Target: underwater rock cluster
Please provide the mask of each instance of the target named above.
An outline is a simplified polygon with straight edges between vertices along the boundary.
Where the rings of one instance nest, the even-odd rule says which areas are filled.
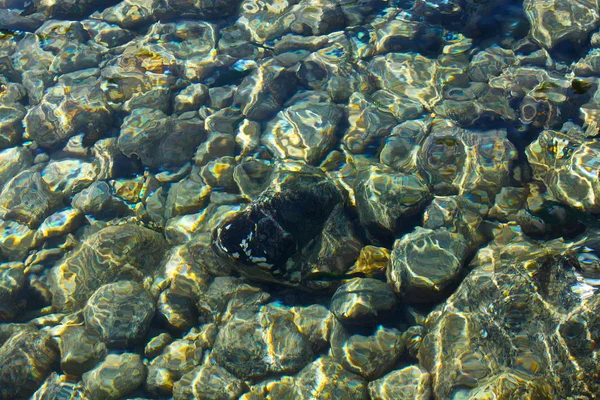
[[[594,0],[423,1],[377,0],[110,0],[0,0],[0,399],[358,399],[588,399],[598,395],[600,323],[600,199],[600,30],[599,3]]]

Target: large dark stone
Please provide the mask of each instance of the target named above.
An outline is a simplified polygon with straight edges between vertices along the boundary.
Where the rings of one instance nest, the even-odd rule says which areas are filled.
[[[273,182],[262,194],[245,209],[224,222],[213,233],[213,244],[217,251],[232,260],[240,267],[240,272],[251,277],[264,280],[270,280],[274,277],[290,281],[299,278],[300,271],[287,261],[321,233],[325,222],[334,208],[343,198],[335,185],[318,169],[299,164],[289,163],[278,164]]]

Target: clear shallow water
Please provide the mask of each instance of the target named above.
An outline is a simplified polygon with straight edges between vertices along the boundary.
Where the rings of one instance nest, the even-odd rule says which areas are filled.
[[[593,1],[444,1],[388,2],[372,0],[230,1],[0,1],[0,398],[351,399],[531,399],[594,398],[597,393],[599,316],[598,169],[598,4]]]

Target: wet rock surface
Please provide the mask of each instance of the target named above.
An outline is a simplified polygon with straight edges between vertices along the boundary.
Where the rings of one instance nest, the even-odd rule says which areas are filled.
[[[184,0],[0,0],[0,399],[269,399],[591,399],[598,395],[598,290],[600,274],[599,232],[600,22],[597,0],[449,1],[311,0],[270,1]]]

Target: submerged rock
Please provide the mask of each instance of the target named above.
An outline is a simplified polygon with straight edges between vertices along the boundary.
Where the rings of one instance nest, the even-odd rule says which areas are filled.
[[[338,124],[342,118],[342,111],[340,107],[330,101],[327,95],[317,92],[305,92],[293,97],[289,102],[290,106],[279,112],[266,126],[261,140],[278,159],[291,159],[302,160],[313,165],[318,164],[333,147],[336,141],[336,133]]]
[[[43,178],[38,168],[35,166],[27,170],[22,171],[9,181],[4,186],[0,192],[0,218],[17,222],[33,229],[37,227],[49,215],[59,206],[61,199],[60,194],[54,193],[48,184]]]
[[[54,237],[59,237],[77,230],[82,224],[83,216],[78,210],[71,208],[66,209],[53,214],[46,218],[39,227],[36,233],[36,243]]]
[[[376,235],[393,235],[400,227],[402,218],[410,217],[418,213],[423,206],[430,198],[430,188],[426,181],[418,175],[397,173],[390,169],[374,165],[366,167],[359,167],[354,188],[356,203],[361,223]]]
[[[208,88],[204,85],[199,83],[195,83],[188,86],[179,93],[174,99],[174,104],[173,108],[176,113],[182,113],[188,111],[196,110],[205,103],[208,97]]]
[[[596,28],[600,23],[600,17],[596,11],[598,6],[597,1],[593,0],[575,0],[577,1],[563,0],[544,1],[536,0],[524,0],[523,7],[527,17],[531,24],[531,29],[530,34],[532,38],[546,48],[551,49],[560,42],[566,40],[571,40],[574,42],[580,42],[587,38],[587,34]]]
[[[508,182],[510,168],[517,155],[516,147],[507,139],[507,134],[505,130],[493,130],[481,132],[459,128],[452,122],[445,120],[433,120],[431,127],[431,131],[419,150],[417,164],[425,171],[436,194],[475,194],[482,198],[482,191],[488,197],[492,197]]]
[[[185,392],[193,389],[180,385],[175,393],[173,393],[175,383],[179,382],[182,377],[189,373],[193,372],[195,367],[201,363],[203,354],[203,349],[200,342],[184,338],[175,341],[167,346],[161,354],[155,358],[147,365],[148,370],[145,387],[152,393],[159,395],[178,395],[177,392]]]
[[[218,363],[242,379],[260,379],[274,373],[293,373],[299,370],[312,360],[313,356],[311,345],[304,335],[300,333],[293,321],[293,316],[288,310],[279,308],[275,305],[266,305],[256,314],[249,312],[238,313],[222,327],[215,341],[213,352],[213,356]]]
[[[362,245],[362,241],[342,203],[338,204],[331,213],[325,222],[321,233],[294,258],[294,262],[302,271],[307,286],[329,286],[327,279],[344,276],[349,268],[356,260]]]
[[[283,104],[295,91],[295,77],[291,71],[287,71],[284,67],[275,63],[268,62],[256,69],[247,77],[242,82],[236,92],[234,102],[239,105],[243,114],[250,120],[262,121],[270,118],[280,109]]]
[[[355,93],[365,93],[371,90],[372,85],[369,78],[366,65],[351,62],[352,56],[352,50],[346,38],[337,34],[331,45],[313,52],[300,63],[297,72],[299,83],[311,89],[325,91],[334,102],[345,102]]]
[[[85,134],[85,140],[91,143],[103,137],[110,127],[112,120],[112,112],[101,89],[101,83],[98,70],[92,69],[69,74],[69,79],[65,76],[61,77],[58,84],[51,87],[44,95],[39,104],[29,110],[24,120],[25,129],[28,135],[41,146],[50,148],[63,143],[71,137],[82,132]]]
[[[121,133],[118,140],[119,149],[129,157],[136,155],[145,165],[156,168],[163,166],[180,166],[191,159],[197,146],[204,138],[203,124],[200,120],[182,121],[165,115],[162,111],[148,108],[138,108],[125,118],[121,127]]]
[[[84,374],[82,378],[86,395],[93,400],[99,399],[114,400],[119,399],[128,394],[140,386],[144,379],[146,371],[139,354],[128,353],[124,353],[119,355],[113,354],[109,354],[102,363],[92,370]]]
[[[50,375],[33,395],[31,398],[35,400],[45,400],[54,399],[63,396],[74,398],[85,398],[84,389],[83,385],[79,382],[72,382],[69,376],[65,375],[60,375],[53,371]]]
[[[150,1],[144,0],[124,0],[113,6],[105,8],[104,10],[93,13],[90,18],[98,19],[115,24],[123,28],[130,29],[156,21],[159,16],[156,15],[160,4],[160,0],[154,0]]]
[[[163,253],[165,242],[162,235],[143,227],[131,224],[116,226],[109,226],[89,236],[75,249],[69,253],[50,270],[49,277],[49,286],[53,296],[52,303],[59,310],[74,310],[82,307],[95,290],[104,284],[118,280],[118,278],[131,276],[140,279],[139,274],[154,272]]]
[[[26,114],[26,110],[21,104],[5,104],[0,106],[0,149],[17,145],[20,141],[24,130],[22,124],[24,118]]]
[[[19,298],[19,294],[24,287],[26,282],[25,265],[20,262],[9,262],[7,263],[0,263],[0,321],[5,322],[13,320],[25,306],[25,302]]]
[[[332,335],[331,342],[331,353],[334,359],[338,362],[347,370],[353,372],[362,376],[369,380],[373,380],[388,372],[394,367],[405,347],[401,334],[397,329],[380,327],[369,335],[359,335],[361,334],[350,335],[346,333],[341,329],[336,330]]]
[[[387,272],[388,281],[397,293],[401,294],[407,301],[417,303],[432,303],[440,300],[448,291],[452,284],[458,280],[467,255],[467,243],[463,236],[459,234],[451,233],[444,229],[434,230],[417,227],[414,231],[406,235],[394,243],[394,248],[391,254]]]
[[[35,237],[35,231],[31,229],[27,226],[14,221],[6,221],[0,220],[0,253],[7,261],[22,261],[26,256],[30,249],[36,246]]]
[[[359,93],[355,93],[350,97],[348,107],[348,121],[350,125],[342,140],[342,142],[350,152],[357,154],[368,152],[373,148],[377,148],[384,137],[388,136],[391,130],[397,123],[396,117],[381,106],[375,105],[380,103],[374,99],[381,98],[374,95],[372,100]]]
[[[292,381],[288,383],[289,396],[299,399],[306,400],[314,398],[314,393],[324,394],[326,393],[333,398],[344,398],[350,400],[361,400],[367,398],[367,383],[362,377],[346,370],[339,364],[330,358],[325,357],[321,357],[305,367]],[[273,391],[271,395],[278,396],[277,392]]]
[[[597,312],[599,299],[595,294],[595,283],[586,272],[588,265],[597,265],[598,234],[594,231],[569,243],[561,239],[538,243],[527,239],[517,232],[501,234],[488,246],[480,250],[471,264],[474,268],[444,305],[429,315],[427,323],[432,329],[424,339],[418,354],[421,365],[432,373],[433,395],[444,399],[457,391],[456,382],[461,382],[460,392],[467,400],[518,391],[526,398],[564,398],[590,395],[598,390],[595,383],[585,378],[596,373],[597,367],[593,345],[597,335],[594,328],[598,323]],[[560,376],[551,372],[550,365],[561,370]]]
[[[417,366],[409,366],[407,367],[393,371],[381,378],[369,383],[369,392],[371,400],[427,400],[431,398],[431,379],[429,373]]]
[[[331,301],[330,310],[340,321],[344,323],[364,325],[373,323],[392,313],[396,307],[396,302],[395,295],[391,288],[384,282],[375,279],[365,278],[358,278],[346,283],[339,287],[333,295]]]
[[[600,205],[597,201],[598,189],[596,182],[596,178],[598,171],[598,160],[600,156],[600,147],[596,139],[584,137],[580,128],[571,124],[565,124],[562,131],[544,130],[537,139],[527,147],[526,154],[535,178],[543,182],[554,198],[571,207],[587,211],[598,212]]]
[[[173,399],[180,400],[203,398],[208,398],[218,400],[233,400],[238,399],[245,390],[246,386],[244,382],[217,365],[204,365],[196,368],[185,375],[175,384],[174,388]]]
[[[26,398],[31,395],[42,383],[46,377],[51,371],[53,363],[57,357],[57,351],[50,337],[47,333],[35,330],[23,329],[15,334],[0,347],[0,383],[0,399]]]
[[[105,206],[107,206],[111,199],[110,188],[106,182],[102,181],[96,181],[87,188],[76,194],[73,198],[71,203],[74,208],[85,214],[99,215],[105,210]]]
[[[108,351],[105,345],[100,339],[101,339],[96,333],[81,326],[64,326],[64,330],[59,333],[59,345],[61,356],[61,368],[64,373],[78,377],[92,368],[105,357]]]
[[[277,166],[272,183],[262,194],[245,209],[222,223],[214,232],[213,242],[218,252],[235,262],[236,267],[242,274],[257,279],[265,280],[282,279],[289,282],[293,281],[298,282],[303,273],[287,261],[320,233],[326,220],[333,209],[343,198],[335,185],[319,169],[292,163],[282,163]]]
[[[4,184],[17,175],[21,171],[31,166],[33,162],[33,158],[30,151],[22,147],[14,147],[0,151],[0,190]]]
[[[83,311],[87,328],[97,333],[102,341],[106,343],[108,347],[125,348],[130,347],[142,341],[144,337],[155,312],[155,301],[141,284],[131,281],[121,281],[101,286],[89,299]]]

